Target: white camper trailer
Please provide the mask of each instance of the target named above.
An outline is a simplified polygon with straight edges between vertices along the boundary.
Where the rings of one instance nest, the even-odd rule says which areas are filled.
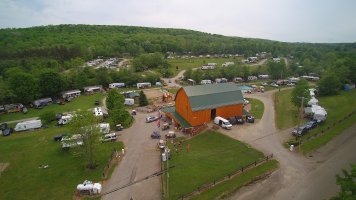
[[[15,125],[17,126],[13,129],[16,131],[22,131],[31,130],[35,129],[40,128],[42,127],[42,123],[41,120],[31,120],[27,121],[21,122]]]
[[[211,80],[203,80],[202,79],[201,84],[211,84],[212,83]]]
[[[109,85],[110,90],[111,89],[116,88],[120,88],[125,87],[125,84],[123,83],[112,83],[110,84]]]
[[[125,98],[124,105],[130,105],[128,106],[134,105],[135,102],[133,98]]]
[[[72,120],[73,116],[74,115],[69,114],[65,115],[61,116],[61,117],[58,121],[58,125],[63,125],[67,124]]]
[[[151,83],[149,82],[144,82],[142,83],[137,83],[137,87],[138,89],[143,88],[147,88],[151,87]]]
[[[100,194],[102,189],[102,185],[99,183],[93,183],[90,181],[86,180],[82,183],[84,184],[78,184],[77,187],[77,191],[82,195],[93,195]]]

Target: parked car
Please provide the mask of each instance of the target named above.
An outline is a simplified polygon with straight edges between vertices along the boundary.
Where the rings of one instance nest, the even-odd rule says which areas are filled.
[[[165,141],[163,140],[159,140],[158,146],[160,149],[164,149],[165,147]]]
[[[157,131],[153,131],[152,135],[151,133],[151,138],[153,139],[157,139],[161,138],[161,136]]]
[[[244,101],[243,104],[245,105],[249,104],[249,101],[248,100],[244,98],[243,101]]]
[[[262,83],[263,86],[267,86],[269,84],[265,82]]]
[[[279,87],[279,85],[275,83],[271,83],[270,86],[275,87]]]
[[[56,135],[53,137],[54,141],[61,141],[62,139],[65,135],[63,134],[58,134],[60,135]]]
[[[170,129],[170,127],[168,123],[164,123],[162,127],[162,131]]]
[[[295,136],[301,136],[307,133],[308,131],[308,129],[304,126],[300,126],[298,130],[298,128],[294,128],[292,131],[292,135]]]
[[[100,139],[101,142],[116,141],[117,137],[116,133],[108,133],[110,134],[106,134],[102,137]]]
[[[0,130],[4,130],[7,129],[8,125],[7,123],[1,123],[0,126]]]
[[[13,128],[7,128],[4,130],[2,130],[2,135],[4,136],[8,136],[12,134],[14,130]]]
[[[235,125],[237,124],[237,119],[234,117],[230,117],[229,119],[228,117],[228,122],[229,120],[230,124]]]
[[[159,119],[159,117],[155,116],[150,116],[146,117],[146,123],[149,123],[155,121]]]
[[[123,126],[121,124],[117,124],[116,126],[116,130],[119,131],[123,130]]]
[[[310,130],[314,128],[318,125],[317,121],[313,120],[311,121],[310,121],[304,126],[309,130]]]
[[[246,115],[246,122],[250,123],[254,123],[254,117],[252,115],[248,115],[247,117]]]
[[[244,120],[242,116],[235,116],[235,117],[237,124],[244,124],[245,121]]]
[[[216,124],[223,128],[227,129],[228,130],[232,128],[232,127],[231,123],[227,120],[219,116],[217,116],[216,118],[215,116],[214,123]]]
[[[287,86],[295,86],[295,84],[293,83],[288,83]]]
[[[166,140],[167,139],[171,138],[175,138],[176,136],[175,132],[174,131],[170,131],[166,134],[165,135]]]

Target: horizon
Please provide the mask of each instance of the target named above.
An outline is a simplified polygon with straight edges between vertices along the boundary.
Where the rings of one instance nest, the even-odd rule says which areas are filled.
[[[218,2],[211,0],[182,1],[172,0],[168,2],[161,0],[156,0],[149,2],[138,0],[130,2],[110,0],[90,0],[86,1],[56,0],[48,2],[44,0],[5,0],[0,3],[0,28],[29,28],[38,26],[59,25],[63,24],[108,25],[181,29],[190,30],[233,37],[251,38],[293,43],[356,43],[356,25],[353,21],[356,17],[356,13],[352,10],[356,6],[356,2],[349,0],[344,0],[337,2],[330,0],[316,0],[312,2],[305,0],[294,2],[286,2],[282,0],[274,0],[267,2],[261,0],[243,1],[222,0]]]

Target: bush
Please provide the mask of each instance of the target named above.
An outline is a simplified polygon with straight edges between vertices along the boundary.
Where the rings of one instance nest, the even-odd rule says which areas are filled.
[[[41,119],[43,124],[48,124],[52,121],[55,120],[56,114],[54,111],[45,111],[47,112],[43,112],[40,116],[40,120]]]

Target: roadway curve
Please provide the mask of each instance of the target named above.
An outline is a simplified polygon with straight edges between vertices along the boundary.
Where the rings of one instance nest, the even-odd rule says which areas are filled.
[[[176,80],[183,76],[185,72],[185,70],[183,70],[179,72],[175,77],[171,78],[162,78],[167,85],[167,87],[178,87],[178,88],[182,87],[182,86],[176,83]],[[170,80],[172,81],[169,81]]]
[[[230,131],[221,131],[234,138],[245,142],[267,154],[273,153],[275,157],[280,163],[279,169],[273,173],[269,178],[257,183],[243,188],[233,195],[230,199],[248,200],[253,199],[271,199],[275,200],[294,199],[298,200],[319,199],[329,198],[338,192],[338,187],[335,183],[335,174],[340,173],[341,169],[350,167],[349,163],[356,163],[356,154],[353,153],[353,148],[356,144],[356,139],[355,135],[356,125],[352,127],[320,149],[310,157],[305,157],[295,152],[291,152],[282,145],[283,141],[290,136],[290,130],[278,131],[275,126],[274,100],[274,91],[264,93],[260,93],[244,96],[260,99],[265,105],[265,111],[262,119],[253,125],[250,124],[238,127]]]

